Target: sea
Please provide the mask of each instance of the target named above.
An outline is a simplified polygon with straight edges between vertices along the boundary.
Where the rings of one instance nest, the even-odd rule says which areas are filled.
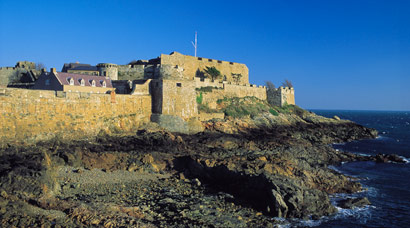
[[[351,120],[364,126],[378,130],[379,135],[376,139],[355,141],[347,143],[332,145],[336,149],[364,155],[375,155],[380,153],[387,154],[396,154],[402,156],[407,162],[407,164],[364,162],[351,162],[342,164],[339,166],[330,167],[341,173],[358,178],[360,182],[366,190],[352,194],[336,194],[331,196],[331,200],[335,204],[343,198],[366,197],[371,201],[371,205],[362,208],[350,209],[337,208],[338,212],[334,216],[323,217],[319,220],[300,221],[288,225],[291,227],[297,226],[302,227],[374,227],[410,227],[410,115],[410,111],[358,111],[336,110],[309,110],[319,115],[327,117],[332,117],[337,116],[343,119]]]

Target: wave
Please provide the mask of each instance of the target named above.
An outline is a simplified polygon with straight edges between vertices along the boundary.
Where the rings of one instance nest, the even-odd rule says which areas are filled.
[[[409,164],[410,162],[410,158],[407,158],[403,156],[398,156],[401,158],[405,161],[405,164]]]
[[[368,205],[360,208],[357,207],[352,209],[346,209],[338,207],[335,208],[339,211],[333,217],[333,219],[354,219],[361,224],[365,224],[372,216],[372,209],[375,209],[376,207],[372,205]]]
[[[277,220],[283,223],[276,227],[286,228],[297,227],[315,227],[319,226],[323,223],[330,222],[336,220],[355,220],[351,222],[362,224],[366,224],[368,220],[372,219],[372,212],[376,207],[372,205],[368,205],[360,208],[346,209],[335,206],[337,210],[336,214],[329,216],[323,216],[317,220],[310,219],[306,220],[298,219],[280,220],[279,218],[275,218],[276,222]]]

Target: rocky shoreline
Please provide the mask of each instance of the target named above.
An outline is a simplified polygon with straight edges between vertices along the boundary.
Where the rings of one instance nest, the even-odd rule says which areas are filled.
[[[192,135],[172,133],[159,128],[154,124],[149,124],[134,134],[116,135],[101,133],[93,140],[66,141],[58,138],[33,145],[3,145],[1,149],[0,223],[2,227],[39,227],[43,226],[60,227],[258,227],[273,227],[282,222],[276,218],[318,219],[335,213],[336,209],[329,199],[329,193],[352,193],[362,190],[360,183],[327,167],[344,162],[370,160],[381,162],[393,161],[400,162],[397,157],[382,156],[367,157],[333,149],[330,144],[354,140],[375,138],[378,132],[345,120],[324,118],[306,111],[298,114],[282,114],[274,116],[265,113],[252,118],[216,120],[203,123],[206,131]],[[364,205],[368,202],[364,199],[346,202],[347,207]]]

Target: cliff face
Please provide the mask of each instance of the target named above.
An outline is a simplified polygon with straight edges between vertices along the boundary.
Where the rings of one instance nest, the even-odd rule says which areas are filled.
[[[89,226],[98,225],[108,227],[129,226],[165,227],[193,225],[201,226],[240,227],[271,226],[282,221],[275,221],[273,217],[313,219],[336,212],[329,200],[329,194],[338,192],[349,193],[361,190],[360,184],[328,168],[329,164],[365,159],[357,155],[333,150],[328,144],[373,137],[378,133],[349,121],[323,118],[305,111],[293,114],[277,114],[262,113],[251,118],[216,120],[204,122],[205,131],[194,135],[175,134],[159,129],[153,122],[131,135],[108,135],[101,132],[95,140],[81,141],[63,141],[56,139],[26,147],[7,145],[2,148],[0,158],[1,187],[0,208],[2,224],[66,224],[73,226]]]

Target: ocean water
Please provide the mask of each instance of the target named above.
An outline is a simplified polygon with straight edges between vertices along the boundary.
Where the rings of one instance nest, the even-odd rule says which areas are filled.
[[[363,196],[368,198],[371,201],[372,205],[357,209],[349,210],[338,208],[339,212],[333,216],[322,218],[319,222],[310,221],[298,224],[302,226],[327,227],[410,227],[410,163],[402,164],[397,164],[391,163],[383,164],[372,162],[350,162],[333,168],[345,174],[359,178],[361,184],[368,190],[350,195],[340,194],[332,196],[332,200],[336,202],[342,198]],[[379,153],[388,154],[397,154],[405,158],[410,162],[410,112],[382,111],[350,111],[310,110],[317,114],[328,117],[332,117],[336,115],[343,119],[348,119],[365,126],[377,129],[379,132],[379,138],[372,140],[363,140],[334,145],[336,149],[367,155],[375,155]]]

